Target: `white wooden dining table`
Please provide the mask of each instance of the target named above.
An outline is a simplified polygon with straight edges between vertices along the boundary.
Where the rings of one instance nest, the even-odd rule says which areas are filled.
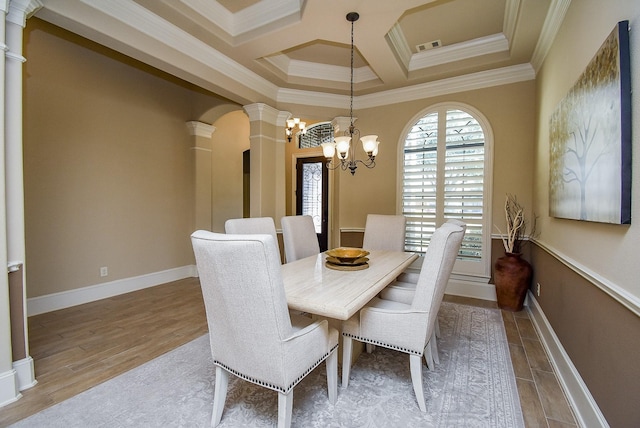
[[[282,265],[282,274],[287,302],[290,309],[296,310],[324,317],[340,320],[347,320],[356,313],[389,284],[401,273],[418,257],[416,253],[389,251],[374,251],[368,255],[368,268],[360,270],[336,270],[325,266],[326,254],[322,253]]]

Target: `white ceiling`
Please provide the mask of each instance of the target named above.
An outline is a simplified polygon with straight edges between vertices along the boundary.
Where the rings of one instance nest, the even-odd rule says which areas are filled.
[[[563,14],[559,12],[568,0],[161,0],[40,0],[43,6],[36,12],[36,16],[241,104],[264,102],[274,106],[300,104],[333,107],[342,106],[349,93],[351,24],[345,18],[348,12],[357,11],[361,18],[354,23],[355,65],[354,73],[356,101],[360,107],[400,102],[415,97],[532,79]],[[441,47],[418,51],[417,45],[429,43],[440,40]]]

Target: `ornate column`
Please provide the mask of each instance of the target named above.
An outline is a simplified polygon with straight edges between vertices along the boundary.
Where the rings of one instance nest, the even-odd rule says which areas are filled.
[[[24,191],[23,168],[23,122],[22,118],[23,82],[22,78],[23,64],[26,60],[23,55],[23,33],[27,18],[43,5],[39,0],[10,0],[5,26],[6,44],[4,71],[5,90],[4,95],[4,153],[5,157],[3,163],[5,181],[4,185],[5,193],[4,197],[6,217],[6,240],[10,309],[12,366],[15,371],[18,388],[23,390],[36,384],[32,358],[29,355],[27,323],[25,261]]]
[[[212,125],[196,121],[190,121],[186,123],[188,131],[192,137],[192,144],[191,148],[193,152],[194,166],[194,210],[195,214],[194,223],[195,229],[212,230],[212,154],[211,137],[216,128]]]
[[[17,375],[12,363],[11,329],[8,275],[0,275],[0,406],[7,404],[21,397],[18,386]],[[8,49],[5,43],[5,21],[8,8],[8,0],[0,0],[0,47],[1,51],[0,66],[0,140],[2,150],[0,150],[0,194],[0,227],[2,231],[0,235],[0,265],[7,266],[6,212],[5,193],[5,118],[5,53]]]
[[[250,208],[251,217],[273,217],[278,228],[281,217],[285,215],[285,207],[284,130],[285,119],[291,114],[281,111],[260,102],[243,107],[250,119],[250,161],[251,165],[250,178]]]

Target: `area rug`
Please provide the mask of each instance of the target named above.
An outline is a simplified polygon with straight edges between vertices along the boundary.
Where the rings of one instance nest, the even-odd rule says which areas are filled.
[[[321,365],[295,387],[292,426],[299,427],[524,427],[523,420],[505,333],[500,311],[444,302],[439,313],[441,337],[438,341],[440,362],[434,371],[423,370],[427,413],[420,412],[412,389],[408,355],[378,347],[370,354],[363,353],[353,366],[348,388],[339,388],[337,404],[331,405],[327,398],[325,365]],[[208,335],[197,339],[132,370],[17,423],[12,427],[210,427],[215,373],[211,360]],[[220,427],[271,427],[277,424],[277,394],[231,376],[228,393]]]

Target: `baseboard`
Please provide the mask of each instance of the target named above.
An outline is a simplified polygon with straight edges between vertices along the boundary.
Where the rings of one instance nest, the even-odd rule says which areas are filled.
[[[28,357],[18,361],[13,361],[13,367],[16,372],[19,392],[37,385],[37,381],[35,377],[34,362],[32,358],[29,355]]]
[[[16,370],[12,369],[0,374],[0,407],[2,407],[16,401],[23,396],[19,392],[17,380],[17,375]]]
[[[478,278],[478,280],[473,280],[474,277],[456,274],[455,273],[451,275],[446,288],[445,293],[449,295],[453,295],[491,301],[497,301],[497,298],[494,284],[488,283],[488,279],[484,278]],[[415,263],[403,271],[413,275],[413,281],[417,281],[420,271],[420,265]]]
[[[452,277],[449,281],[445,292],[446,294],[479,299],[493,301],[497,300],[495,288],[494,284],[484,283],[486,282],[460,280]]]
[[[528,297],[528,308],[534,325],[538,332],[552,364],[569,402],[572,407],[579,426],[588,427],[609,427],[609,425],[583,380],[562,345],[533,294],[529,290]]]
[[[82,304],[154,286],[169,282],[191,277],[197,276],[197,270],[194,264],[158,272],[113,281],[62,292],[27,299],[27,317]]]

